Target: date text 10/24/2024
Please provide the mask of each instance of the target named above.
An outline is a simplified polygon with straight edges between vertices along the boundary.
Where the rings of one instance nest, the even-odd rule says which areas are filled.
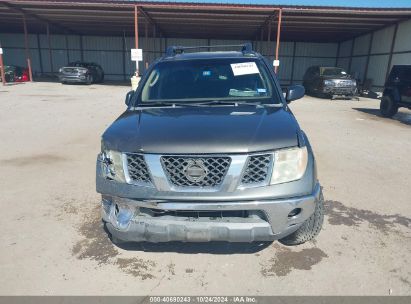
[[[243,296],[229,296],[231,297],[223,296],[154,296],[149,298],[150,303],[257,303],[257,299],[255,297]]]

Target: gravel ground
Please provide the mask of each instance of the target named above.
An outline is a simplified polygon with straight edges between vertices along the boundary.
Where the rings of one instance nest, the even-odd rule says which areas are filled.
[[[310,140],[316,154],[319,174],[326,201],[326,216],[323,230],[315,241],[297,247],[286,247],[277,242],[268,245],[212,243],[208,244],[139,244],[123,249],[111,244],[102,228],[99,210],[99,197],[95,191],[95,159],[100,147],[100,136],[104,130],[125,108],[123,100],[128,87],[112,85],[63,85],[55,83],[28,83],[0,88],[0,206],[2,210],[0,244],[0,294],[25,295],[177,295],[314,295],[411,295],[411,189],[410,185],[411,159],[411,112],[403,109],[392,119],[383,119],[378,114],[379,101],[368,99],[357,101],[338,100],[332,101],[308,97],[292,103],[291,107]]]

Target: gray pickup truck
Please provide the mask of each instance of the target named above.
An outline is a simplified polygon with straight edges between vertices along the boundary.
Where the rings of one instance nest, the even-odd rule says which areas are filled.
[[[127,110],[102,134],[101,153],[97,157],[96,190],[102,194],[102,218],[113,242],[163,242],[172,241],[195,242],[215,241],[246,242],[279,240],[285,245],[297,245],[314,238],[321,230],[324,212],[322,191],[317,176],[314,155],[306,134],[301,130],[287,103],[304,96],[303,86],[289,86],[284,96],[271,64],[263,57],[252,50],[250,44],[245,44],[240,51],[193,52],[191,48],[169,47],[164,56],[152,64],[141,80],[137,89],[128,93],[126,97]]]

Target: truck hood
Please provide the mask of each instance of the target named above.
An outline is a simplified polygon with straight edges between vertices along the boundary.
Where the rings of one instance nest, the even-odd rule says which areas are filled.
[[[124,112],[105,132],[102,139],[106,149],[124,152],[137,152],[166,154],[239,153],[243,153],[270,150],[298,145],[297,133],[299,132],[299,126],[291,112],[280,108],[267,108],[241,105],[236,106],[184,107],[167,107],[128,111]]]

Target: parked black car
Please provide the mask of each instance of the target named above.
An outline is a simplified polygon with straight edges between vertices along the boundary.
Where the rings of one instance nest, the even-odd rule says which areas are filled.
[[[396,65],[392,67],[392,68],[389,76],[385,84],[383,95],[380,105],[380,109],[382,116],[387,117],[391,117],[397,113],[399,107],[405,107],[411,109],[411,65]]]
[[[303,84],[308,95],[309,94],[331,98],[334,96],[344,96],[351,97],[355,95],[357,90],[357,85],[356,80],[351,77],[344,69],[337,67],[311,66],[313,67],[308,68],[304,76],[303,80]]]
[[[69,83],[85,83],[89,84],[94,83],[99,83],[103,82],[104,78],[104,72],[101,66],[95,63],[90,63],[77,61],[70,63],[66,66],[59,69],[59,78],[60,82],[64,84]]]
[[[314,238],[321,230],[324,214],[323,197],[317,175],[314,155],[307,136],[300,128],[287,103],[304,96],[304,88],[298,85],[289,87],[284,98],[272,64],[246,44],[241,51],[225,52],[184,52],[193,48],[170,47],[165,55],[151,66],[142,78],[137,89],[128,93],[126,99],[127,110],[103,133],[101,151],[97,160],[96,182],[97,192],[102,193],[102,214],[104,222],[113,242],[221,241],[244,242],[281,240],[286,245],[301,244]]]

